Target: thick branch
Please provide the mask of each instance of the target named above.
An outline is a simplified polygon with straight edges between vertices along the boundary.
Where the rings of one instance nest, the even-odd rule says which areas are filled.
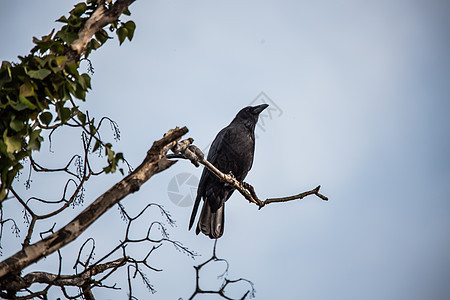
[[[58,275],[50,273],[44,272],[33,272],[28,274],[22,278],[18,281],[6,281],[3,284],[2,289],[9,290],[19,290],[27,288],[35,283],[40,283],[53,285],[60,286],[73,286],[82,287],[87,284],[91,283],[93,281],[92,277],[105,271],[109,269],[122,267],[127,262],[127,258],[122,257],[116,260],[106,263],[94,266],[90,268],[82,273],[74,275]]]
[[[140,186],[154,175],[168,168],[176,162],[166,159],[166,152],[174,146],[181,137],[189,131],[186,127],[178,128],[169,131],[162,139],[154,142],[142,164],[136,168],[137,169],[112,187],[98,198],[68,224],[53,234],[42,240],[26,247],[12,256],[0,263],[0,284],[5,275],[10,274],[16,274],[26,267],[46,256],[47,256],[74,240],[96,220],[108,210],[126,196],[139,190]]]
[[[117,20],[120,16],[135,0],[117,0],[111,8],[107,9],[105,5],[105,1],[99,1],[98,7],[94,12],[90,18],[86,22],[83,27],[78,34],[79,38],[72,43],[71,46],[72,50],[76,52],[77,56],[81,54],[94,34],[105,26]]]
[[[223,182],[232,186],[238,190],[248,201],[257,205],[260,209],[266,205],[271,203],[292,201],[293,200],[301,199],[309,195],[315,195],[325,201],[329,201],[327,197],[319,193],[320,186],[316,187],[315,189],[292,196],[279,198],[269,198],[263,201],[259,199],[253,187],[249,184],[245,182],[240,182],[231,174],[225,174],[218,169],[205,158],[201,150],[197,147],[191,144],[194,140],[190,138],[178,143],[172,150],[176,154],[172,155],[168,155],[167,158],[178,158],[189,159],[198,168],[199,163],[205,166]]]

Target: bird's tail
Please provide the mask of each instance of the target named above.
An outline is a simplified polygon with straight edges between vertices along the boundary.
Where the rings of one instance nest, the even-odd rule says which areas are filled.
[[[223,234],[224,228],[224,209],[225,203],[221,206],[214,212],[206,200],[202,208],[202,209],[196,230],[196,234],[199,234],[200,231],[212,239],[216,239],[220,238]]]
[[[197,214],[198,209],[201,199],[201,197],[198,193],[196,199],[196,200],[194,204],[190,219],[189,227],[189,231],[192,228],[195,218]]]

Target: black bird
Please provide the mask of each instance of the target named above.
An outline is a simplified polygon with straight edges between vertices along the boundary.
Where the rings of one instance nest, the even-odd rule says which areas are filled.
[[[269,105],[263,104],[258,106],[249,106],[242,109],[227,127],[223,128],[217,135],[212,144],[208,153],[207,160],[225,174],[232,173],[238,181],[243,181],[252,166],[254,154],[255,142],[255,128],[259,114]],[[190,219],[189,229],[191,229],[195,219],[201,198],[203,198],[204,202],[196,230],[197,235],[200,231],[212,239],[218,239],[223,235],[224,227],[224,204],[230,197],[234,191],[234,188],[224,183],[205,167],[204,169],[198,187],[196,199]]]

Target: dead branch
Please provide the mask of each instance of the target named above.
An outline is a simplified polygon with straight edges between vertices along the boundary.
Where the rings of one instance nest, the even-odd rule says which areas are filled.
[[[253,282],[249,280],[244,278],[234,279],[228,279],[227,277],[229,268],[229,264],[227,260],[222,258],[217,258],[216,253],[217,239],[216,239],[213,246],[213,252],[211,257],[202,263],[194,267],[196,274],[196,283],[195,290],[188,300],[194,300],[198,294],[210,294],[219,295],[222,299],[233,300],[236,298],[232,298],[226,295],[226,288],[236,283],[243,282],[247,282],[249,286],[248,290],[238,299],[242,300],[247,298],[254,298],[256,291]],[[215,290],[208,290],[200,288],[200,270],[204,267],[209,264],[221,262],[225,263],[225,268],[224,272],[217,277],[224,279],[219,289]]]
[[[128,258],[127,257],[123,258],[124,257],[102,264],[93,266],[82,273],[73,275],[60,275],[44,272],[33,272],[26,275],[19,281],[6,281],[4,285],[2,283],[2,289],[9,290],[19,290],[27,288],[35,283],[40,283],[54,285],[63,287],[66,286],[71,286],[82,287],[94,279],[91,278],[96,275],[104,272],[109,269],[116,268],[123,266],[127,262]]]
[[[176,162],[166,159],[167,151],[175,146],[177,142],[182,136],[188,132],[187,127],[179,128],[178,127],[165,134],[163,138],[154,142],[143,162],[131,173],[104,193],[70,222],[59,230],[40,241],[25,247],[20,251],[0,263],[0,286],[5,283],[5,276],[9,275],[13,277],[26,267],[39,260],[49,255],[74,240],[92,224],[96,220],[108,210],[126,196],[139,190],[142,184],[143,184],[154,175],[168,168]]]
[[[206,167],[222,181],[236,188],[249,202],[257,205],[260,209],[266,205],[272,203],[285,202],[300,199],[310,195],[315,195],[324,201],[328,201],[328,198],[319,192],[320,188],[320,185],[313,189],[296,195],[278,198],[269,198],[263,201],[259,199],[253,186],[245,182],[240,182],[231,174],[225,174],[218,169],[205,158],[203,153],[199,148],[192,144],[193,140],[194,139],[191,138],[180,141],[171,149],[174,154],[167,155],[168,159],[176,158],[189,159],[197,168],[201,164]]]

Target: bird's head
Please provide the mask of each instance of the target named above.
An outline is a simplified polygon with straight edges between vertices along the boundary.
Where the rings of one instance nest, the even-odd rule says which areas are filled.
[[[262,105],[254,106],[248,106],[240,110],[233,121],[234,122],[239,122],[243,123],[248,127],[254,130],[256,124],[260,113],[270,105],[267,104],[260,104]]]

